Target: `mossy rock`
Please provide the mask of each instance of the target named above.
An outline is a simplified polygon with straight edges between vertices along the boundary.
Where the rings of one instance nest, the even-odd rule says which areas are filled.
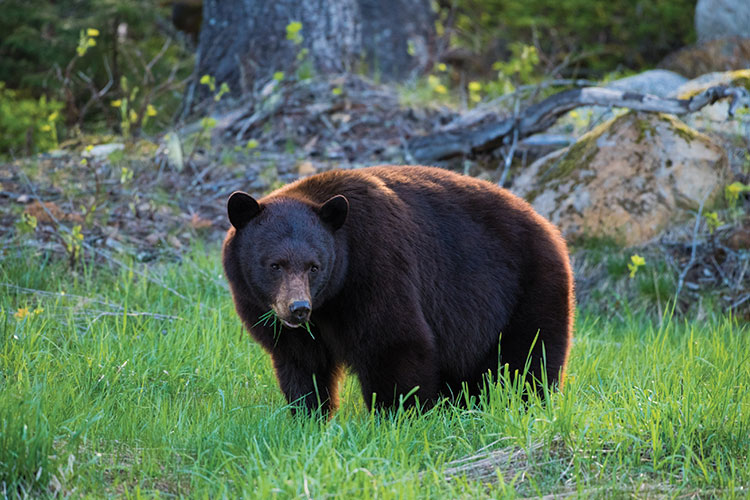
[[[516,178],[512,189],[533,204],[537,210],[558,225],[568,238],[573,239],[586,235],[592,237],[613,238],[630,245],[642,243],[658,235],[671,224],[693,216],[690,211],[696,209],[704,198],[710,201],[720,194],[730,175],[726,153],[707,136],[691,128],[675,117],[667,114],[629,112],[605,123],[583,136],[573,145],[538,160]]]

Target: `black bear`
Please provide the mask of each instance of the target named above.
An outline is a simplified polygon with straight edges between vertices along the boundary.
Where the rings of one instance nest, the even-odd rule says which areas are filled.
[[[571,342],[574,308],[573,279],[566,245],[556,228],[521,199],[496,185],[438,168],[415,166],[383,166],[321,173],[282,187],[258,201],[242,191],[233,193],[228,200],[228,215],[231,225],[223,244],[223,264],[238,314],[254,338],[270,353],[281,389],[292,406],[328,412],[338,406],[338,382],[346,367],[358,376],[366,403],[372,407],[392,407],[400,401],[431,404],[440,395],[458,394],[464,386],[474,393],[479,392],[485,376],[498,371],[498,343],[501,363],[509,366],[511,375],[526,371],[528,380],[560,386]]]

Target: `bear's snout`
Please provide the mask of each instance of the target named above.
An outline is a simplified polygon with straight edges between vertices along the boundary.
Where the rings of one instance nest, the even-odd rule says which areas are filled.
[[[301,323],[304,323],[308,321],[311,310],[311,305],[309,301],[305,300],[298,300],[293,302],[289,307],[290,312],[293,318]]]
[[[309,320],[312,309],[309,281],[306,273],[287,273],[281,280],[278,291],[275,295],[275,299],[272,306],[278,316],[287,327],[292,328],[296,328]]]

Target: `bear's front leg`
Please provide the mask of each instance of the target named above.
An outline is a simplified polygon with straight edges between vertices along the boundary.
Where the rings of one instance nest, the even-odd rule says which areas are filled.
[[[410,341],[408,342],[398,342],[381,348],[363,365],[355,368],[360,380],[364,400],[369,408],[397,408],[402,398],[404,407],[412,406],[418,401],[423,407],[432,405],[437,395],[439,372],[433,347],[426,342]]]
[[[323,415],[328,415],[338,407],[338,384],[341,374],[341,368],[310,353],[305,357],[276,351],[271,354],[275,371],[280,387],[292,409],[293,414],[300,408],[310,414],[320,411]]]

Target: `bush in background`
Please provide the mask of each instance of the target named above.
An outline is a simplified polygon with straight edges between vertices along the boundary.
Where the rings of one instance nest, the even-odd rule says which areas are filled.
[[[0,20],[0,79],[10,89],[23,89],[26,96],[37,98],[44,95],[64,103],[61,115],[66,126],[78,130],[85,128],[91,131],[117,128],[121,122],[119,111],[110,105],[111,101],[123,97],[129,92],[121,88],[121,81],[131,82],[131,86],[138,85],[142,96],[150,89],[168,80],[176,68],[176,80],[187,77],[192,68],[192,53],[178,43],[172,43],[165,48],[165,40],[170,39],[174,33],[162,3],[149,0],[66,0],[55,2],[36,0],[4,0]],[[166,123],[180,104],[182,94],[179,88],[170,88],[152,97],[152,104],[160,113],[150,121],[152,127]],[[84,53],[77,52],[82,36],[94,29],[97,34]]]
[[[59,113],[63,106],[59,101],[49,100],[43,95],[38,98],[30,97],[22,92],[6,88],[4,82],[0,81],[0,160],[5,159],[9,156],[27,155],[57,147],[57,123],[60,117]]]
[[[597,78],[609,71],[626,68],[638,70],[654,65],[669,53],[695,41],[694,16],[696,0],[454,0],[443,4],[443,8],[452,12],[453,24],[452,45],[463,47],[489,58],[491,63],[508,55],[507,47],[514,42],[535,45],[550,69],[570,58],[564,74]]]

